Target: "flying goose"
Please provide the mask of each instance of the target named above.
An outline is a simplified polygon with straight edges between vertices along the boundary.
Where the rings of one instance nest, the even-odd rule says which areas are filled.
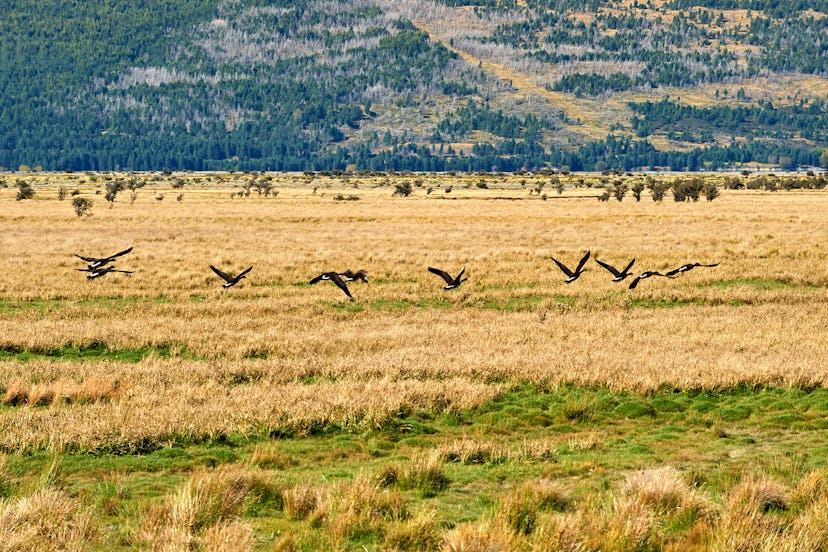
[[[629,289],[634,289],[638,284],[640,280],[655,276],[657,276],[673,278],[673,276],[668,276],[667,274],[663,274],[657,271],[645,271],[638,275],[629,285]]]
[[[130,274],[134,271],[128,271],[115,269],[114,266],[98,266],[97,268],[93,268],[75,269],[79,271],[88,272],[87,279],[95,279],[103,276],[108,273],[112,272],[116,272]]]
[[[335,284],[351,299],[353,298],[345,283],[337,272],[325,272],[310,280],[309,284],[314,284],[320,281],[330,280]]]
[[[465,266],[461,271],[455,278],[451,277],[446,271],[436,268],[432,267],[428,267],[428,271],[439,276],[445,280],[446,284],[443,289],[448,290],[459,287],[462,283],[469,278],[461,278],[465,271]]]
[[[73,255],[87,262],[89,270],[93,270],[97,268],[105,265],[111,262],[116,258],[120,256],[124,255],[132,251],[133,247],[129,247],[128,249],[119,252],[104,258],[99,258],[84,256],[76,254]]]
[[[711,264],[704,264],[695,262],[691,263],[685,264],[678,268],[670,271],[665,274],[671,277],[689,271],[696,267],[713,267],[718,266],[719,263]]]
[[[629,271],[635,262],[633,258],[622,272],[607,263],[601,261],[596,258],[595,261],[601,266],[611,273],[612,273],[614,277],[611,282],[619,282],[623,280],[632,275]]]
[[[344,272],[338,274],[342,277],[344,277],[345,281],[348,282],[359,280],[366,283],[369,281],[366,273],[364,269],[354,272],[349,269]]]
[[[253,266],[249,267],[237,275],[233,276],[224,272],[216,267],[212,265],[209,266],[213,271],[226,282],[221,287],[227,288],[231,287],[239,282],[242,278],[246,278],[246,274],[252,270]]]
[[[590,255],[590,251],[587,251],[585,255],[582,258],[574,271],[571,270],[562,263],[553,257],[550,257],[558,266],[564,274],[569,277],[564,282],[568,284],[578,279],[582,273],[587,270],[584,266]]]

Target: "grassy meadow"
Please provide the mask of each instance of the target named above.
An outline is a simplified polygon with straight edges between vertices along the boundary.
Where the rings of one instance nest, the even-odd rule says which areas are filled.
[[[597,201],[607,180],[600,175],[559,175],[553,188],[549,176],[429,175],[338,176],[270,174],[265,194],[256,192],[257,174],[32,174],[0,175],[0,477],[0,550],[824,550],[828,545],[828,222],[828,192],[821,190],[725,190],[712,202],[654,202],[649,195]],[[649,278],[630,291],[590,259],[587,273],[570,285],[549,257],[574,266],[585,252],[620,268],[635,257],[634,272],[673,269],[687,262],[720,263],[716,268],[697,268],[674,279]],[[88,282],[74,253],[102,257],[133,246],[113,264],[134,274],[111,274]],[[366,269],[370,283],[349,283],[353,302],[330,282],[306,283],[321,272]],[[449,292],[428,265],[456,274],[465,266],[469,281]],[[209,264],[231,273],[254,267],[240,285],[225,290]],[[141,184],[106,201],[106,185],[119,179]],[[92,201],[91,216],[77,216],[71,202],[78,196]],[[32,185],[33,198],[16,201],[19,181]],[[408,183],[413,194],[393,195],[396,186]],[[633,185],[642,176],[615,176]]]

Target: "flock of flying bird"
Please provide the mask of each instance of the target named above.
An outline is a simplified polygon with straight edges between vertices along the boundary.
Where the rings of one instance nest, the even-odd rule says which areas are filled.
[[[89,273],[86,278],[92,280],[112,272],[131,274],[133,271],[116,269],[112,263],[119,257],[130,253],[133,247],[127,249],[106,257],[93,257],[74,254],[79,258],[86,262],[88,266],[76,270]],[[349,269],[343,272],[327,271],[311,279],[308,283],[313,284],[322,281],[331,281],[351,299],[352,295],[347,286],[347,282],[360,281],[367,283],[369,281],[365,269],[354,272]],[[637,274],[629,285],[629,289],[635,289],[640,281],[655,276],[673,278],[696,267],[716,267],[719,263],[707,264],[691,262],[664,273],[648,270]],[[590,251],[587,251],[573,271],[555,257],[550,257],[567,277],[565,283],[572,283],[588,270],[585,266],[590,257]],[[444,291],[456,288],[469,278],[463,278],[465,267],[455,278],[442,269],[428,267],[428,271],[441,277],[445,282]],[[210,269],[224,281],[221,287],[228,288],[234,286],[252,270],[253,265],[235,275],[229,274],[210,264]],[[634,275],[630,271],[636,259],[632,259],[622,271],[613,266],[596,258],[598,264],[613,275],[612,282],[620,282]]]

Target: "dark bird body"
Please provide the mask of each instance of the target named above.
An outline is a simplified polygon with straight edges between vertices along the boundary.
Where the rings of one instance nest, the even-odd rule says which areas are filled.
[[[459,287],[462,283],[469,278],[462,278],[465,271],[465,266],[461,271],[456,277],[450,276],[446,271],[432,267],[428,267],[428,271],[441,277],[446,283],[443,289],[448,290],[453,289]]]
[[[351,294],[347,286],[340,276],[340,274],[336,272],[325,272],[310,280],[309,284],[314,284],[320,281],[324,281],[329,280],[339,287],[349,298],[353,299]]]
[[[581,274],[587,270],[584,266],[589,258],[590,256],[590,251],[587,251],[580,261],[575,270],[571,270],[565,265],[553,257],[550,257],[557,265],[564,274],[568,277],[565,281],[566,284],[571,283],[579,278]]]
[[[365,283],[369,281],[365,270],[361,270],[354,272],[349,269],[344,272],[338,274],[347,282],[359,280]]]
[[[114,272],[130,274],[134,271],[128,271],[115,269],[114,266],[99,266],[95,268],[75,269],[79,271],[88,272],[87,279],[95,279],[103,276],[111,272]]]
[[[630,270],[635,262],[633,258],[622,272],[607,263],[601,261],[596,258],[596,262],[601,266],[611,273],[614,277],[611,282],[618,282],[622,281],[631,275]]]
[[[674,276],[668,276],[667,274],[663,274],[657,271],[645,271],[638,275],[629,285],[629,289],[634,289],[638,285],[639,281],[648,278],[655,276],[667,277],[671,278]]]
[[[89,257],[76,254],[73,255],[83,260],[88,263],[88,268],[91,270],[98,268],[110,263],[116,258],[120,256],[124,255],[132,251],[132,247],[107,257],[101,258]]]
[[[718,266],[719,263],[711,264],[703,264],[695,262],[683,265],[676,269],[670,271],[665,274],[671,277],[689,271],[696,267],[713,267]]]
[[[213,271],[213,272],[226,281],[221,287],[227,288],[231,287],[239,282],[242,278],[246,278],[246,274],[252,270],[253,266],[249,267],[237,275],[235,276],[226,273],[211,264],[210,267]]]

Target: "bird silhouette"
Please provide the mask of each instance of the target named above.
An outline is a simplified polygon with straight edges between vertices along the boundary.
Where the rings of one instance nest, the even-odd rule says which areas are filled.
[[[622,272],[612,266],[596,258],[595,261],[601,266],[611,273],[614,277],[611,282],[618,282],[622,281],[633,274],[629,271],[635,262],[633,258]]]
[[[465,266],[461,271],[456,277],[450,276],[446,271],[436,268],[432,267],[428,267],[428,271],[439,276],[445,280],[446,284],[443,289],[448,290],[459,287],[462,283],[469,278],[462,278],[465,271]]]
[[[575,270],[571,270],[565,265],[553,257],[550,257],[557,265],[564,274],[568,277],[564,282],[568,284],[578,279],[582,273],[587,270],[584,266],[590,256],[590,251],[587,251],[580,261]]]
[[[369,281],[366,273],[364,269],[354,272],[349,269],[344,272],[338,274],[347,282],[358,280],[367,283]]]
[[[692,263],[685,264],[678,268],[667,272],[666,275],[672,277],[679,274],[689,271],[696,267],[713,267],[718,266],[719,263],[711,264],[704,264],[696,262]]]
[[[88,268],[92,270],[110,263],[116,258],[120,256],[124,255],[132,251],[133,247],[130,247],[127,249],[114,254],[107,257],[100,258],[85,256],[75,254],[73,255],[83,260],[88,263]]]
[[[629,285],[629,289],[634,289],[638,284],[641,280],[655,276],[657,276],[673,278],[673,276],[668,276],[667,274],[663,274],[657,271],[645,271],[638,275]]]
[[[329,280],[339,287],[350,299],[354,299],[353,298],[347,286],[340,276],[339,273],[331,271],[332,272],[325,272],[315,277],[310,280],[309,284],[314,284],[320,281],[324,281]]]
[[[88,272],[87,279],[95,279],[103,276],[111,272],[116,272],[130,274],[134,271],[128,271],[115,269],[114,266],[98,266],[97,268],[93,268],[75,269],[79,271]]]
[[[252,270],[253,266],[249,267],[237,275],[235,276],[226,273],[211,264],[210,267],[213,271],[226,282],[221,287],[227,288],[231,287],[239,282],[242,278],[246,278],[246,274]]]

